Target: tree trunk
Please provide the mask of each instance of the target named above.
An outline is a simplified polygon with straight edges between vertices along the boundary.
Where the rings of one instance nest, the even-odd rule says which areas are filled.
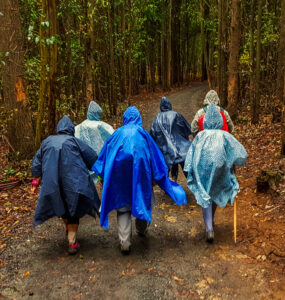
[[[285,156],[285,78],[284,74],[285,58],[285,45],[284,47],[285,41],[285,0],[282,0],[281,5],[281,23],[280,41],[279,62],[283,64],[283,68],[280,68],[280,70],[283,74],[283,93],[284,93],[282,98],[282,110],[281,129],[281,133],[282,143],[281,154]]]
[[[0,42],[0,51],[3,55],[2,60],[6,63],[2,68],[2,82],[4,102],[6,111],[9,118],[7,125],[7,137],[11,145],[20,158],[29,157],[33,154],[33,132],[30,108],[29,107],[29,100],[26,94],[24,78],[25,72],[23,41],[18,2],[17,0],[4,1],[0,0],[0,10],[3,15],[0,18],[0,33],[1,37]]]
[[[208,83],[211,90],[213,88],[212,83],[209,67],[209,64],[207,46],[205,36],[205,29],[204,20],[205,16],[204,9],[204,2],[205,1],[201,0],[200,3],[201,22],[201,35],[203,54],[203,58],[205,63],[207,75]],[[202,66],[202,71],[203,69],[203,64]]]
[[[278,64],[277,83],[277,96],[282,102],[283,100],[283,96],[284,90],[283,92],[284,85],[284,81],[285,61],[285,4],[283,0],[281,0],[281,22],[280,34],[280,38],[278,56]]]
[[[219,22],[218,27],[218,91],[222,106],[227,106],[227,22],[228,6],[227,1],[223,0],[218,0],[218,18]]]
[[[256,57],[256,61],[255,82],[255,92],[254,107],[253,109],[255,113],[252,117],[252,122],[253,124],[257,124],[259,120],[260,100],[260,91],[261,61],[261,37],[262,7],[263,2],[264,1],[260,0],[258,2],[258,9],[257,30],[257,36]]]
[[[112,1],[109,1],[108,6],[108,23],[109,43],[109,47],[110,67],[110,74],[109,78],[110,82],[110,103],[112,107],[110,107],[110,110],[111,114],[116,115],[117,113],[117,100],[115,94],[115,83],[114,85],[115,80],[114,76],[115,76],[114,54],[113,32],[113,21],[111,17],[111,9]]]
[[[254,119],[257,113],[257,104],[255,94],[255,89],[254,84],[255,86],[254,77],[254,27],[255,7],[255,0],[251,0],[250,13],[250,47],[249,51],[250,57],[250,94],[251,112],[252,120]]]
[[[41,72],[40,91],[38,105],[38,111],[36,127],[35,148],[39,148],[40,146],[42,135],[42,121],[44,117],[44,107],[47,103],[47,130],[49,135],[56,133],[56,108],[57,86],[57,79],[56,75],[57,69],[57,43],[55,39],[57,33],[56,6],[56,0],[42,0],[42,12],[40,28],[40,39],[41,61]]]
[[[127,97],[126,96],[126,42],[125,31],[126,27],[125,20],[125,5],[124,1],[126,0],[122,0],[121,9],[121,31],[123,42],[122,61],[122,68],[121,87],[121,93],[123,98]]]
[[[172,0],[169,0],[169,8],[168,6],[169,12],[168,16],[169,20],[168,23],[167,40],[167,89],[169,90],[171,86],[171,36],[172,12]]]
[[[229,72],[228,95],[228,110],[233,120],[237,117],[237,108],[239,97],[238,85],[239,65],[239,58],[240,36],[240,0],[233,0],[232,3],[231,26],[231,39],[230,43]]]

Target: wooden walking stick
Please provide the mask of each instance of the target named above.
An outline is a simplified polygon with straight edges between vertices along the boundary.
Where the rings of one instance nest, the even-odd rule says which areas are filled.
[[[237,203],[236,205],[237,199],[235,199],[234,204],[234,241],[236,244],[237,236]]]

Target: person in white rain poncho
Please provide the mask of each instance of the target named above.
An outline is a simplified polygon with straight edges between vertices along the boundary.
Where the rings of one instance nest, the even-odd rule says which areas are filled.
[[[94,150],[98,156],[106,140],[113,134],[114,130],[112,126],[100,120],[102,113],[102,108],[95,102],[91,100],[88,110],[87,115],[87,119],[80,124],[75,127],[75,137],[78,138],[84,142]],[[93,171],[91,176],[94,182],[97,183],[97,177]]]
[[[239,166],[244,164],[247,157],[247,153],[244,147],[236,140],[234,136],[222,129],[223,125],[223,118],[216,106],[212,102],[208,107],[203,123],[204,130],[197,134],[190,147],[186,157],[184,171],[188,172],[187,185],[194,195],[198,204],[202,206],[203,210],[203,215],[206,228],[207,238],[207,242],[213,242],[214,236],[213,225],[215,212],[217,205],[224,208],[228,202],[234,204],[234,199],[239,189],[239,185],[234,173],[234,166],[237,165]]]

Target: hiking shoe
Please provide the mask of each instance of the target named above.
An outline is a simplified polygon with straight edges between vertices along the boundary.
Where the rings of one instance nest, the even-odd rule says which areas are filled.
[[[79,250],[80,248],[80,246],[78,242],[77,242],[73,244],[69,244],[68,251],[69,254],[72,255],[76,254]]]
[[[122,254],[125,255],[129,255],[131,250],[130,251],[130,246],[127,246],[121,245],[120,248]]]
[[[206,232],[206,242],[211,243],[213,243],[214,239],[214,231],[209,231],[211,232]]]

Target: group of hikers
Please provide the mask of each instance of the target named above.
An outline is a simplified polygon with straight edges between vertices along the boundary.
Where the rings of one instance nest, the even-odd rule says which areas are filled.
[[[123,116],[123,125],[115,131],[110,125],[100,120],[102,108],[92,100],[88,108],[87,119],[75,127],[69,117],[65,116],[58,122],[56,135],[50,136],[43,141],[33,160],[32,169],[33,180],[32,185],[33,190],[42,183],[34,218],[34,225],[38,225],[55,216],[62,218],[68,241],[68,254],[76,254],[80,248],[77,238],[79,220],[86,214],[100,217],[100,225],[105,228],[109,228],[108,215],[113,209],[117,211],[118,234],[122,253],[127,255],[130,251],[132,231],[132,215],[135,219],[136,232],[141,236],[145,236],[152,219],[152,210],[155,201],[153,186],[158,185],[179,206],[187,203],[186,193],[177,182],[179,164],[187,180],[187,186],[194,195],[199,205],[201,205],[206,229],[206,241],[210,243],[214,241],[214,217],[217,206],[225,207],[228,202],[233,203],[239,187],[234,171],[235,165],[244,165],[247,155],[245,149],[231,133],[234,127],[228,112],[220,107],[219,95],[213,90],[209,90],[204,100],[204,107],[197,112],[191,124],[180,114],[172,110],[172,105],[166,97],[162,97],[160,105],[161,112],[155,117],[149,133],[143,128],[141,115],[135,106],[128,107]],[[102,196],[100,201],[95,185],[102,187]],[[193,141],[188,137],[193,135]],[[172,180],[169,179],[170,172]]]

